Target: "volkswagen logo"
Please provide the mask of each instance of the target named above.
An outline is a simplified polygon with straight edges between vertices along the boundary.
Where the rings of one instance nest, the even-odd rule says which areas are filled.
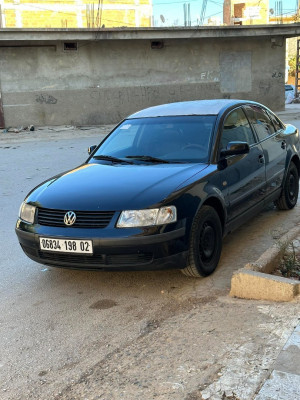
[[[69,211],[65,214],[64,219],[64,221],[65,225],[70,226],[74,224],[76,220],[76,216],[75,212],[71,211]]]

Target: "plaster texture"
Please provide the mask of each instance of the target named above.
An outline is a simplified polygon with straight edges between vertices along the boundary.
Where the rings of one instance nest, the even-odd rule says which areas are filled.
[[[128,115],[143,108],[159,104],[187,100],[222,98],[238,98],[259,101],[276,111],[284,108],[285,38],[289,35],[295,35],[300,29],[296,23],[296,28],[267,28],[227,29],[143,30],[122,30],[93,32],[45,30],[38,35],[36,31],[25,31],[22,38],[17,31],[0,32],[0,82],[4,112],[5,126],[48,125],[88,125],[116,123]],[[64,51],[64,43],[72,41],[77,44],[77,50]],[[158,38],[163,41],[163,48],[154,50],[150,43]]]

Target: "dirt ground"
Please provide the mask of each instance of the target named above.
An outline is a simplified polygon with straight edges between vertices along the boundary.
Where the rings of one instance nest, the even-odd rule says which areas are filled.
[[[108,128],[102,127],[83,130],[54,128],[28,133],[0,135],[0,179],[1,183],[0,204],[2,215],[0,223],[0,272],[0,399],[5,400],[141,400],[252,400],[269,374],[274,361],[299,320],[299,303],[275,303],[229,298],[231,274],[249,262],[254,262],[273,242],[274,233],[283,234],[300,222],[300,203],[290,212],[279,212],[272,205],[251,221],[225,238],[220,265],[213,275],[204,279],[187,278],[178,271],[98,273],[94,272],[61,270],[41,266],[26,258],[18,246],[13,229],[20,203],[29,190],[44,179],[81,162],[86,156],[86,147],[98,142]]]

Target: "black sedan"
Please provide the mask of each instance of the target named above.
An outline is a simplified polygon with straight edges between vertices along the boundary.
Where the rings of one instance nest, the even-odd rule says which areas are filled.
[[[297,203],[300,171],[299,150],[300,146],[298,129],[291,125],[285,125],[267,108],[256,102],[220,99],[216,100],[182,102],[152,107],[133,114],[123,121],[97,146],[92,146],[89,150],[90,155],[86,162],[74,169],[51,178],[31,191],[22,204],[16,226],[16,232],[23,250],[30,258],[40,263],[58,267],[93,270],[128,270],[178,268],[186,275],[197,277],[210,275],[217,266],[220,256],[223,236],[258,213],[267,203],[274,202],[279,209],[285,210],[292,209]]]

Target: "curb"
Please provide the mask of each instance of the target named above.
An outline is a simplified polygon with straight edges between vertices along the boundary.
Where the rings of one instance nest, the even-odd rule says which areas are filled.
[[[291,301],[295,299],[299,296],[300,301],[300,282],[290,279],[269,274],[274,268],[274,262],[280,257],[281,252],[277,245],[273,245],[254,263],[245,265],[245,267],[240,269],[233,274],[231,281],[231,285],[230,296],[247,299],[265,300],[274,301]],[[282,242],[292,241],[295,237],[300,236],[300,225],[291,230],[281,238]]]
[[[82,127],[60,126],[52,126],[38,127],[33,131],[25,131],[23,130],[17,133],[11,132],[3,133],[3,130],[0,129],[0,145],[6,143],[4,144],[20,143],[34,141],[43,141],[54,140],[69,139],[80,136],[81,137],[97,137],[101,140],[113,129],[114,125],[100,125],[98,126]]]

